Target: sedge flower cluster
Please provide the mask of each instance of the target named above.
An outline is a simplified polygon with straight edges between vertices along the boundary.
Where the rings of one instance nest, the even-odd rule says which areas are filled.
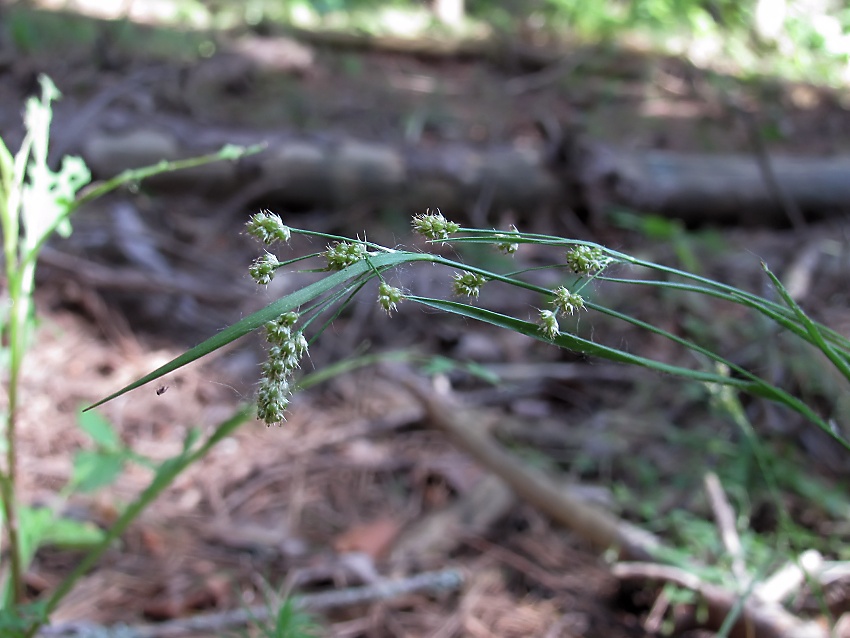
[[[566,263],[574,273],[581,275],[589,275],[598,274],[614,261],[611,257],[607,256],[600,247],[585,245],[575,245],[566,253]]]
[[[554,310],[546,309],[540,310],[538,320],[541,331],[551,339],[553,339],[559,334],[560,330],[558,319],[558,314],[567,314],[571,315],[578,310],[585,309],[585,305],[582,296],[577,293],[570,292],[567,288],[561,286],[553,291],[554,297],[552,303]]]
[[[264,244],[269,245],[277,241],[289,242],[291,235],[291,229],[283,223],[279,215],[264,210],[253,215],[246,224],[247,233]],[[272,253],[266,252],[254,261],[249,268],[249,273],[253,280],[261,285],[268,285],[272,280],[276,271],[281,266],[278,258]]]
[[[257,417],[269,426],[283,421],[292,391],[292,376],[300,366],[300,361],[308,351],[308,343],[302,332],[293,328],[300,317],[296,312],[289,312],[266,324],[266,338],[271,345],[267,354],[267,359],[262,365],[262,376],[257,394]]]
[[[414,230],[428,239],[437,241],[448,239],[450,235],[458,231],[460,228],[459,224],[450,221],[445,218],[437,208],[435,213],[431,213],[430,209],[425,213],[414,216],[412,223]]]

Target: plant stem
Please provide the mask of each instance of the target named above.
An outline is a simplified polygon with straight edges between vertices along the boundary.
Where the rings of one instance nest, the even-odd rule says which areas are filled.
[[[214,431],[201,446],[193,450],[186,448],[181,454],[162,463],[153,479],[146,489],[125,509],[123,513],[108,531],[99,545],[90,551],[76,567],[59,585],[46,602],[43,611],[43,616],[48,617],[79,580],[97,561],[116,539],[120,537],[141,512],[167,488],[171,485],[177,476],[208,453],[216,444],[229,435],[240,425],[253,415],[254,406],[244,406],[224,422],[219,424]],[[40,625],[34,625],[26,634],[26,638],[32,638],[38,631]]]
[[[5,437],[7,446],[5,471],[0,475],[0,488],[10,547],[10,600],[16,604],[21,602],[23,596],[20,536],[15,498],[17,471],[17,447],[16,442],[19,380],[24,351],[26,344],[25,328],[31,302],[31,297],[21,280],[20,273],[10,281],[10,294],[12,305],[9,321],[10,371],[9,388],[9,401]]]
[[[11,594],[5,602],[15,604],[21,602],[23,591],[21,575],[22,570],[19,551],[20,543],[17,513],[14,500],[14,494],[13,481],[8,473],[4,472],[0,476],[0,498],[2,498],[10,549],[10,577],[11,589],[6,593]],[[12,419],[7,419],[7,425]]]

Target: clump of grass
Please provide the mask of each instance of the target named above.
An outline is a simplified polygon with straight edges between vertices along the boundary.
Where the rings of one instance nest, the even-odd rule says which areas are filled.
[[[313,324],[320,327],[310,339],[315,340],[347,304],[373,280],[378,282],[377,302],[389,314],[400,311],[401,304],[413,304],[496,326],[578,353],[645,368],[686,380],[747,393],[773,401],[804,417],[848,450],[850,444],[834,422],[826,420],[802,399],[714,351],[648,322],[587,298],[581,293],[590,282],[654,287],[683,295],[703,295],[738,305],[764,317],[826,355],[839,372],[850,381],[850,341],[838,333],[810,319],[788,295],[778,278],[762,263],[767,278],[779,295],[781,303],[711,279],[620,252],[592,242],[520,231],[514,227],[506,231],[466,228],[445,218],[439,211],[414,215],[411,227],[430,244],[488,244],[507,254],[516,254],[526,244],[550,247],[554,253],[549,268],[561,271],[563,284],[547,289],[529,281],[524,270],[499,272],[450,259],[441,254],[381,245],[366,241],[289,227],[275,214],[265,210],[253,216],[247,226],[249,234],[263,242],[267,251],[251,266],[250,273],[259,285],[268,285],[281,269],[319,259],[326,277],[277,300],[96,404],[102,403],[160,377],[207,354],[262,326],[273,327],[285,322],[285,338],[295,338],[298,342],[271,346],[258,396],[259,416],[268,423],[279,423],[288,400],[267,389],[270,377],[286,381],[284,395],[292,389],[299,359],[307,351],[307,334]],[[594,314],[605,315],[661,337],[693,353],[699,365],[692,368],[666,363],[587,339],[561,328],[560,318],[579,312],[592,322]],[[446,268],[446,297],[425,297],[389,284],[385,276],[391,269],[422,262]],[[540,296],[540,305],[525,316],[509,316],[477,304],[482,288],[497,285],[530,291]],[[327,250],[282,260],[269,250],[277,243],[287,244],[294,235],[317,237],[328,242]],[[657,273],[658,279],[628,275],[637,268]]]

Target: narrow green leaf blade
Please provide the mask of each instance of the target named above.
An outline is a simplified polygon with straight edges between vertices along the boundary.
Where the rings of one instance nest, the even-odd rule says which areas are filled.
[[[655,370],[659,372],[683,376],[697,381],[719,383],[742,386],[749,390],[750,384],[742,380],[732,379],[708,372],[693,370],[656,361],[587,340],[572,334],[560,333],[555,339],[549,340],[541,331],[537,324],[522,320],[485,309],[458,302],[416,297],[407,298],[441,311],[457,314],[503,328],[580,353],[622,363],[637,365]]]
[[[247,334],[289,311],[294,310],[331,290],[336,287],[365,274],[382,268],[413,261],[433,261],[435,256],[425,253],[391,252],[369,257],[303,288],[292,294],[277,300],[260,310],[232,325],[148,374],[85,409],[90,410],[201,358]]]
[[[536,324],[484,309],[457,302],[411,296],[407,298],[438,310],[464,316],[510,330],[577,352],[610,360],[639,366],[704,383],[714,383],[737,388],[751,394],[783,404],[808,419],[838,442],[846,449],[850,450],[850,441],[846,440],[801,400],[785,391],[749,373],[746,379],[725,376],[709,372],[690,369],[663,363],[592,342],[577,336],[562,332],[553,340],[547,339]],[[715,357],[716,361],[723,362],[723,358]]]
[[[791,296],[778,278],[769,268],[766,263],[762,261],[762,267],[774,287],[788,306],[795,314],[811,339],[813,344],[820,349],[846,379],[850,380],[850,364],[843,358],[828,344],[816,323],[812,321]]]

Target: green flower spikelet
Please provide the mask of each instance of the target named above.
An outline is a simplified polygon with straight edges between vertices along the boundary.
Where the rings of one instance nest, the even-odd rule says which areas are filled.
[[[291,379],[294,373],[300,366],[300,361],[308,351],[308,343],[301,330],[293,331],[299,317],[296,312],[288,312],[265,325],[267,339],[271,345],[267,353],[267,360],[261,365],[262,375],[257,394],[257,417],[270,425],[283,421],[292,391]]]
[[[388,315],[391,315],[393,311],[397,310],[397,304],[401,302],[404,298],[404,292],[399,288],[393,287],[382,281],[379,286],[378,302],[381,307],[386,311]]]
[[[450,221],[445,218],[437,208],[434,214],[429,209],[423,214],[419,214],[413,217],[412,224],[415,231],[419,234],[431,240],[444,240],[448,239],[450,235],[458,231],[460,228],[459,224]]]
[[[577,274],[584,275],[596,274],[602,271],[615,260],[608,256],[598,247],[585,245],[576,245],[569,250],[566,255],[566,262],[570,269]]]
[[[562,286],[553,291],[555,296],[552,302],[556,309],[566,314],[572,315],[576,310],[585,309],[585,305],[582,296],[576,293],[571,293],[569,290]]]
[[[289,242],[291,235],[291,230],[284,224],[279,216],[267,210],[261,212],[254,214],[246,224],[247,229],[249,234],[264,243],[268,245],[278,241]]]
[[[482,275],[465,271],[462,273],[455,273],[453,277],[453,289],[455,294],[478,298],[481,288],[487,279]]]
[[[262,285],[268,285],[272,280],[276,270],[280,265],[278,258],[274,255],[270,253],[263,253],[265,254],[255,260],[249,268],[249,273],[256,283]]]
[[[497,233],[496,237],[501,240],[497,245],[497,248],[502,252],[509,255],[515,254],[519,248],[519,243],[512,240],[519,235],[519,233],[515,225],[511,225],[510,229],[510,233]]]
[[[366,246],[364,244],[356,242],[337,242],[328,246],[324,254],[327,261],[327,270],[341,270],[367,257],[368,253]]]
[[[547,310],[540,310],[539,313],[538,324],[542,332],[547,335],[550,339],[554,339],[558,335],[560,331],[557,315],[557,311]]]

